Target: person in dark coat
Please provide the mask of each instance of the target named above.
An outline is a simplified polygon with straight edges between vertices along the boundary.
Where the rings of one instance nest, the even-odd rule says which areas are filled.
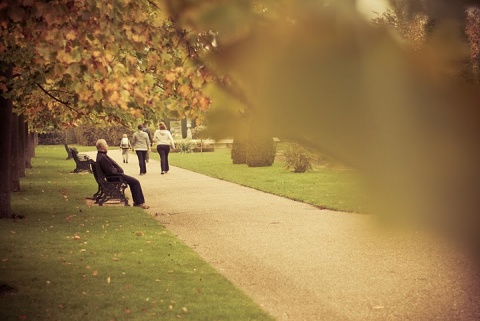
[[[121,176],[124,181],[129,185],[134,203],[133,206],[137,206],[146,209],[150,208],[145,203],[144,197],[140,182],[136,178],[126,175],[121,167],[111,158],[107,154],[108,149],[108,145],[105,139],[99,139],[96,143],[97,153],[96,162],[99,164],[102,171],[106,177]]]

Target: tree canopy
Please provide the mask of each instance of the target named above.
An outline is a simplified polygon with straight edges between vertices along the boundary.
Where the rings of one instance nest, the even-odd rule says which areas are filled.
[[[0,6],[0,60],[4,68],[13,67],[13,79],[0,79],[4,91],[11,85],[10,97],[14,98],[16,112],[26,115],[30,123],[39,128],[49,123],[59,126],[71,126],[84,120],[104,122],[128,122],[132,116],[137,117],[148,111],[169,111],[177,115],[200,112],[208,108],[209,100],[201,91],[208,78],[202,67],[191,62],[192,52],[197,50],[184,41],[185,33],[173,27],[172,22],[165,14],[161,1],[151,1],[109,0],[105,1],[83,0],[59,1],[41,0],[4,1]]]

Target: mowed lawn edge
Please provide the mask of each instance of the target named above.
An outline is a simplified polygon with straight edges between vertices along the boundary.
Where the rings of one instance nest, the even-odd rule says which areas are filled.
[[[273,166],[265,167],[249,167],[244,164],[232,164],[230,156],[230,149],[217,149],[213,152],[197,153],[170,153],[169,160],[171,165],[255,189],[312,205],[319,208],[345,212],[366,213],[367,197],[358,172],[344,167],[335,166],[323,166],[315,165],[312,171],[301,173],[295,173],[284,168],[284,163],[281,158],[281,154],[277,156]],[[152,152],[152,157],[158,160],[158,153]]]

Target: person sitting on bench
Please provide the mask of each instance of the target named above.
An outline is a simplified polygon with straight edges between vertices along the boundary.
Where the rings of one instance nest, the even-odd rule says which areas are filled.
[[[145,203],[144,197],[140,182],[136,178],[126,175],[121,167],[112,159],[107,155],[108,145],[105,139],[99,139],[96,143],[97,153],[96,162],[99,164],[102,171],[106,177],[113,176],[121,176],[124,181],[129,185],[134,203],[133,206],[137,206],[146,209],[150,208]]]

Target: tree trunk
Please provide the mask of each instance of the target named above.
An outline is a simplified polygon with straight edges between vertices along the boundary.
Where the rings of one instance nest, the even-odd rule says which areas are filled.
[[[28,123],[25,122],[24,128],[25,146],[25,168],[32,168],[31,158],[33,157],[33,154],[31,150],[31,143],[33,143],[33,139],[30,134],[28,128]]]
[[[11,120],[12,125],[11,130],[12,135],[11,136],[11,188],[12,192],[19,192],[20,190],[19,168],[18,167],[19,140],[18,137],[19,117],[13,113]]]
[[[18,160],[17,164],[18,168],[18,174],[20,178],[25,177],[25,171],[26,165],[25,167],[26,151],[26,144],[25,127],[24,116],[20,114],[19,118],[18,127]]]
[[[2,126],[0,126],[0,205],[0,218],[9,218],[13,217],[11,207],[11,144],[12,138],[11,123],[13,103],[11,99],[7,99],[0,95],[0,119],[2,119]],[[12,76],[12,69],[6,66],[0,66],[6,68],[0,75],[5,77],[9,81]]]

